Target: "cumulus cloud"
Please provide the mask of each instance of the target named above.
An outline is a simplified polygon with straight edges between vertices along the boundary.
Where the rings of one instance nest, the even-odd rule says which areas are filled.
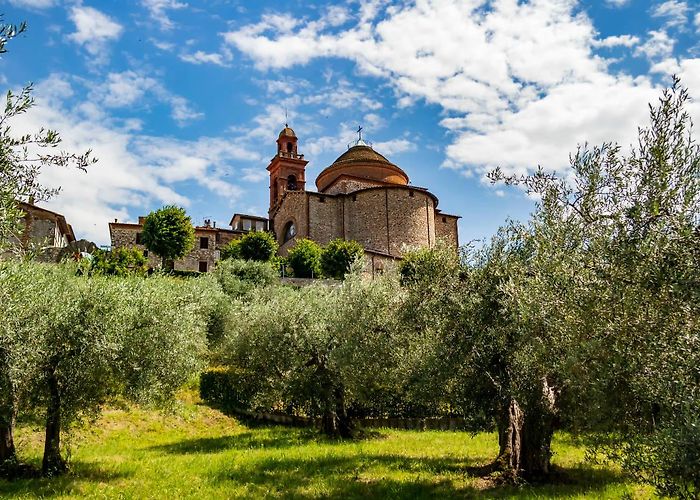
[[[68,35],[68,39],[83,47],[94,59],[98,63],[102,63],[106,62],[107,56],[107,46],[108,42],[118,39],[123,31],[123,27],[107,15],[91,7],[79,6],[72,7],[69,14],[71,19],[75,25],[76,31]]]
[[[595,53],[594,48],[636,46],[635,54],[657,60],[669,58],[674,43],[664,30],[652,32],[644,43],[630,34],[598,40],[590,19],[570,0],[495,1],[427,0],[386,8],[382,2],[374,2],[351,15],[353,22],[341,29],[329,28],[326,20],[299,21],[280,14],[263,16],[258,22],[224,34],[226,42],[251,59],[260,71],[300,66],[320,57],[340,57],[353,61],[361,73],[384,78],[396,90],[398,106],[410,106],[420,100],[441,106],[445,116],[440,124],[453,132],[453,143],[447,148],[445,166],[481,174],[498,164],[511,172],[526,172],[540,164],[548,169],[566,170],[569,152],[579,143],[607,140],[629,141],[646,115],[646,104],[658,94],[649,78],[610,74],[609,61]],[[306,147],[312,153],[330,145],[336,138],[321,136]]]
[[[635,51],[635,55],[640,56],[644,56],[651,60],[669,57],[673,52],[675,40],[669,36],[665,30],[660,30],[658,31],[650,31],[648,39],[643,44],[638,46]]]
[[[213,195],[236,201],[243,190],[229,179],[228,173],[235,172],[237,163],[261,162],[260,156],[228,138],[216,137],[203,137],[187,140],[136,134],[128,121],[124,123],[113,119],[103,113],[98,116],[86,112],[85,102],[73,102],[72,96],[78,93],[74,83],[65,76],[54,75],[37,85],[37,105],[28,113],[14,119],[12,126],[17,133],[38,129],[42,126],[57,130],[63,138],[62,150],[79,152],[92,149],[99,162],[89,168],[87,173],[71,169],[49,168],[43,170],[41,180],[46,186],[61,187],[61,193],[48,203],[48,207],[64,214],[74,227],[78,236],[92,240],[99,244],[109,244],[108,222],[116,218],[120,220],[132,220],[153,204],[176,204],[186,207],[191,207],[191,200],[178,191],[179,182],[196,183]],[[131,95],[113,104],[122,104],[137,98]]]

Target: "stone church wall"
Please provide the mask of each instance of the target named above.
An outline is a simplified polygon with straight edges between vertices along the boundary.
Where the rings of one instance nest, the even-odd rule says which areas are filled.
[[[389,253],[393,255],[401,255],[405,250],[420,247],[433,246],[435,242],[434,199],[420,190],[402,189],[387,189],[389,212],[389,228],[390,238]]]
[[[386,189],[372,189],[351,194],[346,197],[344,214],[345,230],[345,239],[358,241],[365,249],[383,253],[389,253],[386,202]]]
[[[278,211],[274,216],[273,230],[278,243],[280,246],[280,255],[285,256],[290,247],[293,246],[296,239],[301,238],[308,237],[308,228],[306,206],[309,193],[300,191],[296,192],[290,191],[286,195]],[[296,228],[297,236],[288,242],[284,242],[284,231],[286,224],[290,221],[294,221]]]
[[[340,178],[323,192],[327,194],[343,194],[368,188],[382,185],[381,183],[373,182],[369,180],[365,180],[354,178]]]
[[[342,216],[343,206],[343,198],[311,194],[308,196],[310,229],[309,237],[321,245],[325,245],[330,241],[334,239],[343,237],[343,220]]]
[[[435,213],[435,231],[437,239],[447,242],[456,248],[458,245],[458,217],[445,214]]]

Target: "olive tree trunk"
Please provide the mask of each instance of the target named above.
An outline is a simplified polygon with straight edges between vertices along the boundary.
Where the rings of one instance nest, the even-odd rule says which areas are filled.
[[[66,461],[61,457],[60,448],[61,420],[61,402],[60,391],[55,364],[47,370],[47,381],[49,392],[49,399],[46,416],[45,445],[42,466],[42,474],[45,476],[52,476],[64,473],[67,469]]]
[[[320,381],[322,410],[321,431],[327,436],[333,438],[349,438],[353,437],[353,427],[347,412],[345,397],[345,389],[342,383],[339,383],[324,363],[318,363],[316,373]]]
[[[513,479],[524,478],[531,479],[545,476],[550,473],[551,461],[551,444],[554,428],[556,412],[556,404],[555,391],[544,378],[540,382],[540,390],[525,411],[516,399],[512,398],[502,406],[497,419],[499,438],[499,455],[496,461],[497,467],[512,476]]]
[[[16,452],[13,435],[15,422],[17,411],[17,402],[16,393],[11,379],[5,368],[7,367],[6,351],[0,349],[0,469],[4,468],[9,464],[10,466],[17,463]]]

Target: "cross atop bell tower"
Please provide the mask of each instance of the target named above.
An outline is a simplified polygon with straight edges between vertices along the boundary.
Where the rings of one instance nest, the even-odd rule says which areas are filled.
[[[308,162],[304,159],[304,155],[298,153],[297,143],[298,139],[294,131],[286,123],[284,128],[280,133],[277,140],[277,153],[272,159],[267,169],[270,173],[270,202],[269,211],[270,217],[287,191],[305,191],[305,168]]]

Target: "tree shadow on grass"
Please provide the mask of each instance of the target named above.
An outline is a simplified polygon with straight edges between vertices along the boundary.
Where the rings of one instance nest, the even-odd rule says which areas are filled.
[[[64,475],[51,478],[35,477],[28,477],[16,479],[11,481],[0,479],[0,498],[10,498],[28,496],[43,498],[63,496],[73,493],[77,485],[82,482],[97,483],[104,483],[130,477],[134,474],[127,471],[112,471],[104,469],[98,464],[89,462],[71,461],[69,472]]]
[[[155,451],[178,454],[215,453],[228,450],[268,449],[279,449],[303,445],[318,440],[318,432],[312,429],[292,429],[281,427],[268,427],[263,430],[258,430],[254,432],[246,432],[224,436],[183,440],[168,444],[155,446],[148,448]]]
[[[220,472],[213,480],[217,482],[232,482],[247,486],[254,495],[272,494],[293,498],[309,498],[321,496],[336,498],[490,498],[539,497],[554,498],[585,494],[598,498],[609,485],[626,482],[624,477],[612,471],[584,467],[558,470],[547,482],[538,484],[506,485],[469,473],[480,469],[477,464],[468,460],[451,457],[439,458],[415,458],[390,454],[369,454],[362,456],[331,456],[300,458],[278,456],[241,464],[232,463],[229,469]],[[395,477],[387,477],[387,469],[395,471]],[[466,479],[466,484],[459,479]]]

